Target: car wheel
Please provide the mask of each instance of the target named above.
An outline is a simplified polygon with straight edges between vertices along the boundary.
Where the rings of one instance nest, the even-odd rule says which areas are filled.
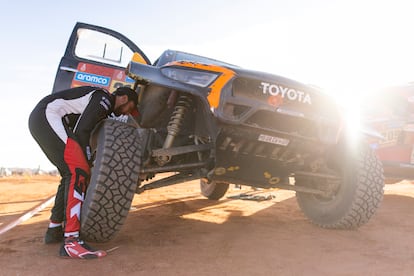
[[[81,236],[86,240],[97,242],[104,242],[113,238],[115,234],[119,231],[127,216],[132,202],[139,179],[139,174],[141,163],[141,141],[138,130],[136,127],[115,120],[107,119],[103,123],[98,131],[96,142],[96,158],[91,173],[91,178],[87,190],[81,213]]]
[[[212,181],[208,182],[206,180],[202,179],[201,178],[200,183],[201,194],[211,200],[218,200],[223,197],[226,193],[229,187],[229,183]]]
[[[297,191],[296,195],[299,206],[304,213],[311,221],[320,226],[326,228],[349,229],[356,228],[367,222],[374,214],[378,208],[382,200],[384,183],[383,168],[380,161],[371,149],[367,145],[363,144],[359,148],[354,150],[342,151],[342,154],[333,154],[337,158],[328,162],[333,170],[337,170],[340,181],[336,191],[330,196],[321,196]],[[296,185],[308,186],[309,179],[298,179]]]

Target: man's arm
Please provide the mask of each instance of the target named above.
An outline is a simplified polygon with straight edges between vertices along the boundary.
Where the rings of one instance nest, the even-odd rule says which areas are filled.
[[[112,105],[109,94],[103,91],[98,89],[93,93],[89,102],[85,109],[81,115],[74,129],[74,132],[81,146],[85,150],[89,145],[89,141],[91,132],[94,128],[101,120],[106,118],[112,111]],[[87,154],[89,152],[84,152]]]

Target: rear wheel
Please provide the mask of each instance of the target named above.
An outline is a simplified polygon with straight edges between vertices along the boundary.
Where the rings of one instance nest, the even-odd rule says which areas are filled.
[[[358,149],[337,155],[336,160],[330,160],[329,165],[338,172],[340,179],[335,192],[329,196],[324,196],[298,192],[296,195],[299,206],[304,213],[311,221],[320,226],[326,228],[350,229],[359,227],[368,221],[374,214],[382,201],[384,182],[382,164],[371,149],[366,145],[362,145]],[[295,185],[309,186],[309,180],[303,179],[298,179]]]
[[[94,166],[91,172],[91,178],[82,207],[81,220],[81,234],[84,239],[96,242],[104,242],[113,238],[115,234],[119,231],[127,216],[134,196],[139,177],[139,173],[141,164],[141,140],[139,137],[139,129],[133,126],[114,120],[109,119],[104,121],[99,130],[96,143],[96,157]]]
[[[229,187],[229,183],[212,181],[210,182],[205,181],[207,180],[202,179],[201,178],[200,183],[201,194],[211,200],[218,200],[223,197],[226,193]]]

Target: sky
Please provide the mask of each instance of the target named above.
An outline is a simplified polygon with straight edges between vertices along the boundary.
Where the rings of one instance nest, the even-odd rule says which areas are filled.
[[[0,167],[26,167],[50,170],[55,167],[49,162],[31,136],[27,124],[29,114],[39,100],[51,92],[57,68],[72,30],[76,22],[83,22],[113,29],[125,35],[138,45],[153,62],[166,49],[180,50],[221,60],[247,68],[271,73],[318,86],[326,90],[345,101],[386,86],[404,84],[414,81],[414,1],[338,0],[243,0],[233,1],[217,0],[209,1],[179,0],[173,1],[151,0],[129,1],[100,1],[29,1],[3,1],[0,13],[0,86],[2,90],[0,94]]]

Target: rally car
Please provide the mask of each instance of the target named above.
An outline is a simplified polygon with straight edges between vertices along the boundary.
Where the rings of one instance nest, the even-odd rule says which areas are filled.
[[[81,85],[97,85],[112,90],[119,86],[130,86],[139,93],[139,116],[126,120],[106,119],[96,129],[90,141],[96,156],[81,215],[81,234],[86,239],[99,242],[110,240],[119,231],[128,213],[134,195],[152,189],[199,179],[201,192],[207,199],[218,200],[225,195],[230,184],[244,185],[256,188],[273,188],[294,190],[301,209],[310,220],[321,227],[347,229],[359,227],[368,221],[378,208],[382,199],[384,181],[382,164],[364,136],[350,132],[340,108],[332,98],[315,87],[273,74],[250,70],[213,59],[179,51],[167,50],[152,64],[142,51],[126,37],[109,29],[78,22],[71,36],[64,56],[59,66],[54,86],[54,91]]]
[[[371,136],[369,142],[383,164],[387,183],[395,183],[405,179],[414,180],[414,83],[404,85],[387,87],[368,95],[361,100],[361,120],[365,125],[378,132],[382,136],[375,139]]]

